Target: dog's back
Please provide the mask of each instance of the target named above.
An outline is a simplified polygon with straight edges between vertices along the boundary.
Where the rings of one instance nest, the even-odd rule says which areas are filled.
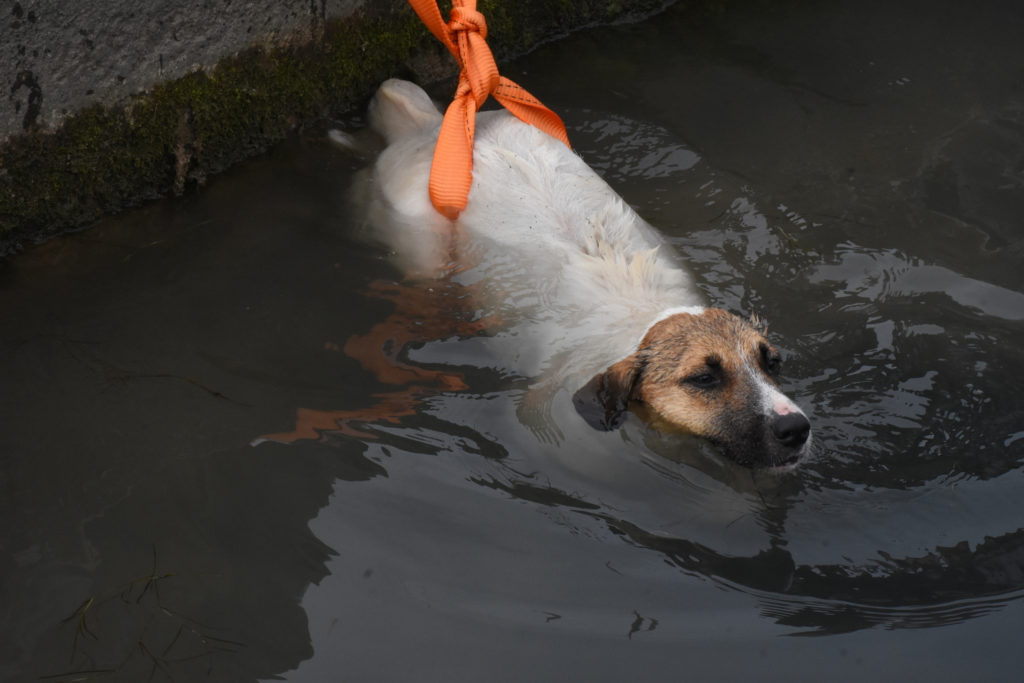
[[[474,179],[468,205],[454,226],[436,213],[429,201],[427,187],[434,144],[442,116],[421,88],[405,81],[389,80],[382,85],[371,107],[371,124],[390,144],[377,162],[375,181],[380,197],[376,224],[393,226],[385,238],[397,253],[420,253],[414,264],[421,271],[436,272],[470,254],[485,268],[491,261],[516,263],[524,281],[558,287],[551,300],[563,307],[584,306],[592,310],[596,303],[605,309],[605,323],[616,308],[653,317],[667,308],[701,304],[689,277],[660,238],[591,168],[561,143],[504,112],[488,112],[478,115],[474,148]]]

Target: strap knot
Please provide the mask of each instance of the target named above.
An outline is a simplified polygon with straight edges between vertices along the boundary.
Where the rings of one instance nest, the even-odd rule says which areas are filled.
[[[451,9],[448,27],[452,32],[474,32],[479,34],[481,38],[486,38],[487,34],[487,27],[484,15],[478,11],[464,7],[455,6]]]
[[[568,138],[563,124],[559,117],[518,85],[500,76],[492,54],[486,43],[487,27],[483,15],[476,10],[476,0],[453,0],[448,22],[444,23],[436,0],[408,0],[411,6],[434,36],[443,43],[460,64],[461,71],[456,93],[444,116],[436,145],[429,181],[430,199],[436,210],[453,221],[466,205],[472,182],[473,148],[476,112],[491,94],[517,118],[536,127],[569,146]]]

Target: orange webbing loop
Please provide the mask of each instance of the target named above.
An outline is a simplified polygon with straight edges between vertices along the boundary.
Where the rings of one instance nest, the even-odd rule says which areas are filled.
[[[444,23],[436,0],[409,0],[410,4],[430,31],[450,50],[461,68],[459,82],[453,101],[444,116],[432,163],[429,185],[430,198],[434,208],[453,221],[466,205],[472,181],[472,155],[476,112],[490,95],[519,119],[536,127],[568,145],[567,133],[560,118],[517,84],[499,75],[493,56],[485,41],[487,29],[483,15],[476,10],[476,0],[453,0],[449,23]]]

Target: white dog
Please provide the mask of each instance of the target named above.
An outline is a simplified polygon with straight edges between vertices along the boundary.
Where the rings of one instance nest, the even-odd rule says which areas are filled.
[[[568,147],[505,112],[482,112],[477,119],[472,187],[467,206],[455,223],[443,218],[430,204],[427,179],[442,115],[421,88],[405,81],[389,80],[381,86],[370,109],[371,126],[384,136],[388,145],[372,168],[366,201],[371,228],[394,250],[406,270],[423,275],[447,274],[488,294],[481,306],[492,307],[505,324],[486,345],[511,371],[535,381],[525,401],[543,406],[564,387],[573,393],[577,411],[593,426],[607,430],[618,427],[631,407],[660,429],[679,430],[705,437],[736,461],[749,466],[779,466],[793,463],[810,448],[810,424],[802,411],[777,388],[779,356],[755,324],[721,310],[704,307],[688,273],[659,235]]]

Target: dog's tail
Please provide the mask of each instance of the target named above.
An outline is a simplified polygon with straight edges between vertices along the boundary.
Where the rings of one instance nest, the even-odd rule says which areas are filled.
[[[369,110],[370,125],[383,136],[389,144],[408,136],[440,126],[443,116],[423,89],[411,82],[397,79],[389,79],[381,85],[371,103]]]

